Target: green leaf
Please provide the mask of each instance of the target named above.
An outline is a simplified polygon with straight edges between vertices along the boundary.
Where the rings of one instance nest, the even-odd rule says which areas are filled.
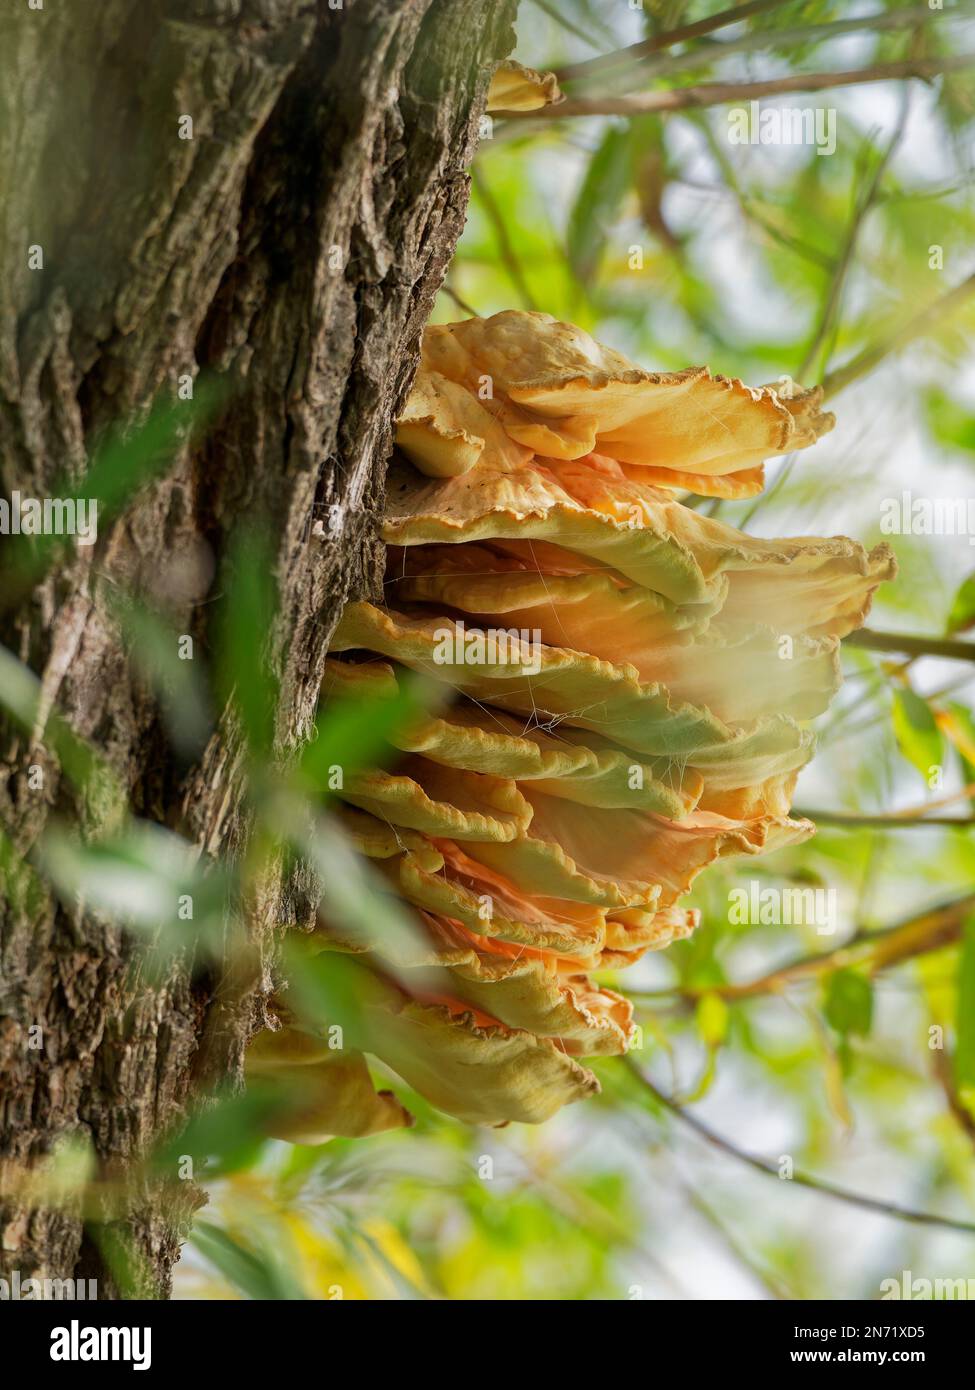
[[[306,803],[300,798],[280,794],[267,809],[279,833],[299,855],[307,860],[318,876],[324,889],[322,912],[350,941],[367,950],[379,935],[388,944],[391,961],[401,952],[407,955],[416,950],[421,940],[415,915],[398,897],[389,891],[389,883],[376,870],[370,861],[355,851],[336,819],[325,815],[309,818]],[[285,944],[285,950],[300,948],[302,939],[300,933],[292,935]],[[314,973],[314,966],[309,962],[304,973]]]
[[[86,843],[56,825],[46,832],[37,849],[37,862],[67,904],[80,901],[89,909],[121,925],[149,935],[156,946],[174,953],[201,943],[219,954],[225,942],[227,908],[232,886],[232,871],[218,864],[204,873],[197,848],[170,831],[147,821],[133,821],[122,834]]]
[[[898,745],[903,756],[927,779],[933,766],[940,766],[943,760],[943,738],[927,702],[908,687],[894,691],[892,715],[893,726]]]
[[[952,701],[947,704],[948,718],[945,723],[945,732],[958,757],[965,786],[975,785],[975,718],[967,707],[957,702]],[[969,798],[971,805],[975,806],[975,795]]]
[[[727,1004],[719,994],[709,993],[702,996],[697,1006],[695,1019],[698,1031],[705,1044],[710,1048],[716,1048],[726,1040],[730,1018],[730,1012]]]
[[[975,572],[964,580],[955,595],[949,613],[946,628],[946,636],[967,630],[975,624]]]
[[[55,479],[49,495],[63,500],[84,501],[93,504],[96,531],[126,507],[142,487],[166,473],[185,446],[190,432],[211,423],[226,396],[226,387],[213,381],[196,383],[195,398],[190,402],[164,400],[157,403],[143,423],[134,429],[109,431],[100,443],[80,484]],[[5,540],[1,607],[17,603],[40,579],[61,553],[75,541],[72,536],[45,534],[38,536],[17,536]]]
[[[134,663],[149,681],[158,696],[169,740],[175,751],[187,759],[198,756],[202,751],[213,727],[205,684],[196,658],[183,659],[180,654],[180,636],[157,614],[136,600],[126,596],[118,598],[113,606],[128,651]]]
[[[959,1097],[971,1114],[975,1117],[975,914],[968,916],[964,926],[958,976],[956,1027],[956,1049],[954,1061],[954,1070],[956,1087]]]
[[[228,1095],[192,1115],[178,1133],[169,1137],[152,1155],[152,1171],[170,1179],[185,1179],[180,1163],[188,1157],[193,1161],[193,1178],[204,1183],[215,1177],[250,1167],[266,1147],[265,1122],[281,1105],[281,1097],[275,1095],[273,1087],[257,1085],[252,1078],[245,1093]]]
[[[924,403],[928,427],[938,442],[968,451],[975,451],[975,415],[968,409],[960,405],[949,396],[936,387],[926,394]]]
[[[367,1010],[388,1005],[391,996],[389,986],[370,966],[340,952],[303,950],[300,944],[289,941],[285,943],[284,958],[291,983],[289,1000],[296,1018],[309,1030],[320,1036],[330,1027],[337,1025],[343,1029],[345,1045],[360,1049],[377,1037],[378,1023],[370,1031],[365,1022]]]
[[[388,759],[391,753],[400,756],[391,746],[390,740],[412,720],[436,707],[444,699],[444,688],[425,677],[407,671],[397,675],[397,692],[395,697],[364,702],[345,699],[330,699],[320,705],[314,735],[303,751],[300,766],[302,775],[316,793],[327,796],[335,769],[340,769],[343,777],[348,777],[365,767],[380,764]]]
[[[867,1036],[871,1029],[873,1013],[873,991],[870,979],[854,970],[842,969],[832,974],[827,981],[823,1006],[824,1015],[831,1026],[844,1037],[851,1035]]]
[[[57,713],[49,713],[43,729],[42,741],[57,757],[66,775],[76,787],[87,789],[93,796],[96,782],[106,802],[109,798],[121,804],[123,798],[122,788],[108,766],[84,740],[78,737]],[[27,733],[33,733],[41,703],[41,683],[36,674],[5,648],[0,647],[0,707]]]
[[[589,281],[597,271],[610,227],[617,215],[624,195],[630,184],[632,167],[630,133],[624,126],[610,126],[591,160],[570,214],[567,232],[567,247],[570,263],[576,275],[584,282]]]
[[[146,1291],[154,1286],[155,1280],[146,1255],[140,1250],[128,1229],[120,1223],[108,1223],[89,1221],[85,1223],[85,1236],[98,1250],[122,1297],[127,1300],[137,1300],[147,1296]]]
[[[271,549],[265,538],[251,531],[240,531],[233,537],[228,562],[230,578],[218,617],[217,662],[217,681],[222,697],[235,703],[251,755],[268,755],[273,744],[275,715],[278,699],[278,682],[272,667],[270,647],[278,604]]]
[[[32,917],[40,919],[46,897],[45,886],[31,864],[19,851],[0,825],[0,895],[13,911],[30,913]]]

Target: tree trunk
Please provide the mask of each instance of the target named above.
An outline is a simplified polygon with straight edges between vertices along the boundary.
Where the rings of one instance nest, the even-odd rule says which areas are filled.
[[[42,678],[42,714],[31,738],[0,721],[0,822],[15,851],[25,856],[55,815],[93,835],[104,827],[104,809],[70,785],[42,736],[52,708],[100,751],[129,792],[133,812],[171,827],[212,855],[239,852],[247,834],[232,721],[223,718],[199,761],[187,770],[168,751],[157,702],[126,657],[109,599],[119,585],[143,594],[206,653],[234,528],[256,518],[271,539],[281,607],[265,653],[281,684],[275,738],[281,758],[303,741],[314,717],[328,637],[346,598],[376,591],[382,562],[376,527],[392,421],[415,369],[418,340],[465,218],[469,164],[490,72],[512,45],[513,0],[106,0],[101,5],[30,7],[25,0],[0,19],[0,187],[0,480],[5,496],[43,497],[82,477],[103,432],[144,419],[151,405],[206,368],[227,382],[229,405],[201,446],[186,433],[171,466],[87,547],[69,551],[29,594],[0,588],[0,642]],[[217,1077],[239,1081],[243,1046],[261,1019],[277,929],[312,919],[316,902],[297,874],[265,884],[248,925],[262,964],[239,990],[216,989],[174,964],[162,980],[140,978],[125,936],[77,907],[30,895],[10,858],[0,854],[0,1252],[5,1276],[98,1279],[101,1298],[120,1294],[105,1259],[106,1235],[86,1209],[38,1204],[23,1185],[58,1143],[73,1136],[92,1143],[105,1179],[124,1169],[181,1115],[195,1088]],[[148,1181],[113,1232],[135,1247],[141,1296],[164,1297],[196,1195]]]

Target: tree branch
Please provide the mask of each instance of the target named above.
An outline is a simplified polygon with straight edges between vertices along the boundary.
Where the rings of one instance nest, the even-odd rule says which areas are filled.
[[[916,1210],[846,1189],[795,1170],[789,1181],[837,1201],[908,1223],[942,1228],[969,1235],[975,1235],[975,1223]],[[742,1150],[722,1135],[713,1130],[666,1095],[645,1075],[629,1056],[622,1058],[623,1064],[660,1105],[680,1120],[711,1146],[757,1171],[780,1180],[778,1165]]]
[[[955,791],[926,803],[901,811],[887,813],[866,819],[883,821],[884,826],[890,822],[910,823],[923,820],[928,817],[930,812],[960,800],[967,800],[975,796],[975,781]],[[794,814],[803,814],[813,819],[818,815],[828,818],[833,812],[800,812],[794,809]]]
[[[975,53],[924,59],[913,59],[877,64],[866,68],[833,73],[827,72],[797,74],[754,82],[719,82],[619,96],[570,99],[541,111],[507,114],[506,119],[518,123],[597,115],[617,115],[626,116],[706,107],[796,92],[815,92],[871,83],[912,78],[926,80],[945,73],[959,71],[975,65]]]
[[[965,828],[975,825],[975,817],[923,816],[902,816],[895,813],[863,814],[845,813],[814,809],[800,809],[795,807],[792,814],[814,821],[818,824],[852,828],[897,829],[912,829],[924,827],[946,827]]]
[[[915,657],[930,655],[950,659],[975,662],[975,643],[959,641],[951,638],[939,638],[882,632],[869,629],[862,629],[847,636],[844,640],[849,645],[877,651],[908,654]]]

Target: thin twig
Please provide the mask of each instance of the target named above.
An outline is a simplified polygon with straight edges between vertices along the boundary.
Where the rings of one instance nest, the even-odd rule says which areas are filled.
[[[913,28],[934,18],[935,14],[925,6],[859,16],[855,18],[796,27],[791,29],[751,31],[735,39],[707,44],[678,55],[667,54],[649,63],[643,63],[634,71],[633,80],[641,83],[657,77],[669,77],[719,62],[729,55],[757,52],[823,42],[867,29],[873,32]],[[613,90],[618,93],[633,89],[629,77],[615,76],[613,80]]]
[[[853,211],[841,251],[833,272],[823,304],[819,320],[796,377],[801,383],[812,369],[831,330],[842,299],[847,277],[853,263],[858,240],[867,216],[877,200],[881,182],[895,152],[903,137],[910,108],[910,87],[905,89],[899,118],[891,137],[862,195],[855,198]]]
[[[933,1071],[942,1089],[951,1114],[972,1143],[975,1144],[975,1117],[961,1100],[954,1082],[950,1062],[943,1049],[931,1049],[931,1058]]]
[[[821,825],[854,828],[890,829],[894,830],[930,827],[969,828],[975,825],[975,817],[923,816],[901,816],[895,813],[862,814],[837,812],[818,809],[802,809],[795,807],[792,814]]]
[[[798,1171],[793,1171],[791,1182],[840,1202],[908,1223],[942,1228],[975,1236],[975,1223],[919,1211],[846,1189]],[[722,1135],[716,1132],[661,1091],[628,1055],[621,1059],[623,1064],[662,1107],[679,1119],[708,1144],[753,1169],[781,1181],[778,1165],[744,1151]]]
[[[975,292],[975,273],[919,313],[888,338],[869,347],[844,365],[826,376],[823,383],[825,398],[831,398],[853,382],[870,372],[888,356],[931,332],[940,322],[961,307]]]
[[[773,222],[755,208],[743,189],[727,148],[723,147],[710,123],[704,115],[691,112],[684,118],[700,131],[725,181],[724,185],[696,185],[704,191],[733,196],[743,216],[757,226],[776,242],[830,273],[835,269],[835,260],[825,253],[777,227]],[[686,186],[691,186],[688,180],[678,180]]]
[[[591,48],[597,49],[601,46],[599,40],[591,36],[561,11],[556,4],[552,3],[548,0],[533,0],[536,5],[557,24],[583,41]]]
[[[828,272],[833,271],[833,262],[829,255],[799,238],[783,231],[753,205],[746,194],[742,193],[738,197],[739,206],[744,217],[751,221],[773,241],[787,250]]]
[[[639,994],[631,991],[628,997],[646,1000],[677,996],[687,1002],[694,1002],[707,994],[716,994],[730,1002],[779,993],[788,986],[843,968],[862,967],[872,976],[921,955],[928,954],[958,939],[964,920],[975,908],[974,892],[934,907],[923,913],[878,931],[859,929],[846,941],[832,950],[805,955],[752,980],[696,987],[684,986]]]
[[[946,795],[901,811],[887,812],[887,820],[914,820],[922,818],[933,810],[939,809],[956,801],[970,799],[975,793],[975,782],[972,782]]]
[[[843,640],[848,645],[877,651],[909,654],[914,657],[935,656],[942,658],[975,662],[975,643],[948,638],[938,638],[876,631],[865,628],[850,634]]]
[[[871,83],[911,78],[927,80],[945,73],[960,71],[975,65],[975,52],[957,55],[879,63],[862,69],[792,75],[752,82],[718,82],[618,96],[570,99],[540,111],[507,113],[506,120],[519,123],[598,115],[629,116],[737,103],[794,92],[815,92]]]
[[[650,38],[596,58],[564,66],[555,72],[560,83],[586,78],[637,60],[678,44],[704,36],[716,30],[780,7],[788,0],[750,0],[750,3],[734,6],[711,17],[677,28],[665,31]]]
[[[756,1256],[742,1244],[692,1186],[685,1184],[683,1189],[686,1201],[704,1218],[717,1234],[727,1251],[738,1261],[748,1274],[763,1286],[772,1297],[778,1300],[793,1300],[791,1292],[774,1271],[759,1267]]]
[[[448,283],[444,283],[441,290],[464,312],[474,318],[481,318],[480,314],[451,287]]]

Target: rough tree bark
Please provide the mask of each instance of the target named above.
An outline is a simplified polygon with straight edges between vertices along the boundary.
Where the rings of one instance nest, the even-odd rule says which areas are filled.
[[[66,474],[80,480],[103,431],[138,419],[183,376],[210,368],[229,382],[231,406],[201,447],[184,443],[166,474],[99,535],[97,546],[69,553],[28,596],[0,592],[0,642],[41,676],[45,709],[56,708],[99,749],[129,790],[133,811],[174,828],[210,853],[238,849],[245,840],[233,738],[215,734],[198,765],[182,769],[168,752],[155,699],[128,661],[106,597],[120,583],[144,593],[205,651],[231,534],[239,522],[258,517],[273,540],[282,611],[266,651],[282,682],[276,734],[281,751],[301,743],[314,716],[327,640],[345,598],[373,590],[381,561],[375,530],[392,419],[415,368],[418,339],[463,223],[476,130],[492,68],[511,48],[514,0],[107,0],[98,5],[29,7],[25,0],[0,18],[0,482],[5,495],[46,496]],[[89,1139],[109,1177],[176,1119],[200,1080],[239,1076],[244,1042],[261,1019],[263,980],[217,1006],[212,987],[174,966],[162,982],[140,981],[123,935],[51,899],[37,905],[0,860],[0,1252],[3,1274],[98,1278],[102,1298],[119,1293],[81,1211],[32,1205],[22,1177],[68,1135]],[[38,729],[31,739],[0,721],[0,822],[18,852],[26,854],[55,813],[97,832],[100,808],[70,788]],[[176,1206],[147,1181],[121,1225],[144,1263],[142,1295],[165,1296],[193,1197]],[[267,960],[281,925],[309,921],[315,905],[294,877],[267,884],[249,928]],[[40,1024],[43,1050],[27,1048],[28,1030]],[[29,247],[41,247],[44,268],[29,269]]]

